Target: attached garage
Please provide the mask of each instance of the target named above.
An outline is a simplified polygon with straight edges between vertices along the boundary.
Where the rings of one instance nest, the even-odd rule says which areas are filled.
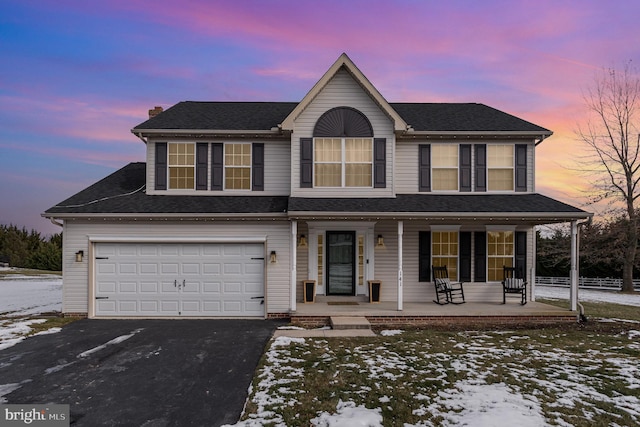
[[[265,252],[264,243],[177,243],[131,242],[95,242],[93,251],[94,265],[94,283],[95,317],[265,317]]]

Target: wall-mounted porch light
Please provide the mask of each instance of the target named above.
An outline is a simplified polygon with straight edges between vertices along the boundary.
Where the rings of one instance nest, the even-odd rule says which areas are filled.
[[[75,253],[75,261],[78,262],[82,262],[83,260],[84,252],[81,250],[79,250],[79,251]]]
[[[307,239],[305,234],[302,234],[299,239],[298,243],[298,247],[301,248],[307,248],[308,246]]]
[[[274,264],[277,263],[277,256],[276,251],[271,251],[270,254],[270,263]]]
[[[377,237],[377,242],[376,247],[381,248],[385,246],[384,241],[384,239],[382,235],[380,233]]]

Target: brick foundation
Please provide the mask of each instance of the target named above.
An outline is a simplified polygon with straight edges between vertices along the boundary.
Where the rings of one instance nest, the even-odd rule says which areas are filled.
[[[542,316],[530,315],[532,316],[365,316],[373,327],[424,327],[455,328],[464,327],[468,328],[515,327],[536,327],[575,323],[577,322],[575,315]],[[330,316],[292,316],[290,322],[294,325],[307,328],[316,328],[330,325]]]

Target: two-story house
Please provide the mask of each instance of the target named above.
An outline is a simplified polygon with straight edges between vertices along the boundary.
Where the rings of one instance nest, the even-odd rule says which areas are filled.
[[[473,103],[389,103],[344,53],[328,70],[300,102],[181,102],[164,111],[152,110],[149,119],[131,130],[146,144],[146,163],[132,163],[43,213],[53,221],[63,220],[64,313],[103,317],[208,317],[288,317],[303,300],[302,281],[316,280],[316,295],[347,296],[369,295],[368,280],[382,280],[381,300],[396,302],[399,311],[405,302],[432,302],[435,294],[430,275],[431,265],[447,265],[451,278],[464,281],[467,301],[501,301],[503,266],[517,266],[532,281],[535,265],[535,225],[587,219],[591,214],[535,192],[535,147],[553,132],[485,105]]]

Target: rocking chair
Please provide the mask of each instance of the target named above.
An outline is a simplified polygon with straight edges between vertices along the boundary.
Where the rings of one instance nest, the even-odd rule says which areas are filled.
[[[442,305],[450,303],[455,304],[461,304],[465,302],[463,287],[463,282],[451,282],[448,275],[447,266],[432,266],[432,272],[436,293],[436,300],[432,300],[437,304]],[[441,302],[441,298],[445,298],[443,302]]]
[[[503,266],[504,278],[502,282],[503,290],[503,304],[506,304],[506,294],[519,294],[521,298],[521,305],[525,305],[527,302],[527,294],[526,296],[527,283],[525,279],[521,277],[516,277],[521,275],[517,273],[516,268],[512,267]]]

